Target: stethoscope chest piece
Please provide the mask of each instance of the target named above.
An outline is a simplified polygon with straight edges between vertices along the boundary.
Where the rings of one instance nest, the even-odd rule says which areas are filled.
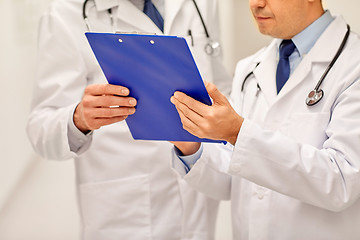
[[[308,106],[312,106],[319,102],[323,97],[324,93],[322,89],[318,90],[315,89],[311,91],[308,95],[306,99],[306,103]]]
[[[207,43],[205,47],[205,51],[208,55],[215,56],[219,56],[221,51],[220,44],[221,43],[214,41],[210,41],[212,42]]]

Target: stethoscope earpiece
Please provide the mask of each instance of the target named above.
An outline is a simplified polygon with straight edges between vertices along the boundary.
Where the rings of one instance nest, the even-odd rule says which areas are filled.
[[[308,106],[312,106],[319,102],[323,97],[324,93],[322,89],[316,90],[315,89],[311,91],[308,95],[306,99],[306,103]]]

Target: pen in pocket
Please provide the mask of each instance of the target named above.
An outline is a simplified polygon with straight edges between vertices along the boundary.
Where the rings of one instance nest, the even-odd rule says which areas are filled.
[[[194,46],[193,35],[192,37],[192,32],[189,28],[188,33],[189,37],[190,35],[191,41],[191,46],[193,47]]]

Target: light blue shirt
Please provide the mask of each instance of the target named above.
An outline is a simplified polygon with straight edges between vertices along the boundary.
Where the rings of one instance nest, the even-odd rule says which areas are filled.
[[[331,23],[334,19],[328,9],[323,15],[305,29],[301,32],[292,38],[292,40],[296,47],[296,51],[289,57],[290,67],[290,75],[292,74],[301,61],[312,48],[316,42],[322,34]]]
[[[301,32],[292,38],[292,42],[293,41],[296,47],[296,49],[293,53],[289,58],[290,66],[290,75],[292,74],[301,61],[304,56],[310,51],[317,41],[322,34],[331,23],[334,19],[328,9],[323,15]],[[188,172],[200,157],[203,150],[202,146],[195,154],[187,156],[180,156],[180,151],[175,151],[177,155],[184,165],[185,171]],[[281,42],[279,40],[279,45]]]
[[[184,166],[186,173],[189,172],[192,167],[201,156],[201,155],[203,151],[203,145],[201,145],[199,150],[195,153],[191,155],[185,156],[181,156],[180,157],[181,153],[177,148],[175,148],[175,152],[178,157],[184,165]]]

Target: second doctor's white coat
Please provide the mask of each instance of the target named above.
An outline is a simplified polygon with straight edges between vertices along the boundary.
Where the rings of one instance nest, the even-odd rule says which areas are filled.
[[[152,239],[167,240],[191,239],[202,240],[214,239],[214,226],[218,203],[191,189],[171,171],[170,164],[172,144],[165,142],[135,141],[131,136],[125,121],[103,127],[86,137],[79,132],[77,142],[79,149],[70,150],[68,133],[75,107],[79,102],[87,85],[107,82],[93,54],[84,34],[87,30],[82,14],[82,0],[56,1],[42,18],[40,26],[38,75],[34,93],[33,108],[28,125],[28,135],[36,151],[45,158],[61,160],[73,158],[76,166],[76,171],[80,213],[83,221],[83,238],[89,240],[131,239],[140,240]],[[190,46],[203,78],[224,86],[231,85],[231,80],[225,72],[220,62],[220,57],[211,57],[205,53],[204,49],[207,39],[198,14],[192,0],[165,0],[164,32],[169,35],[186,36],[187,41],[192,38],[186,34],[191,30],[194,47]],[[106,9],[112,8],[115,21],[114,25],[117,31],[130,32],[135,31],[162,34],[153,22],[128,0],[95,0],[96,8],[93,1],[89,1],[87,13],[92,31],[101,32],[112,32],[110,17]],[[217,40],[216,17],[216,1],[198,0],[198,4],[208,26],[213,38]]]
[[[185,179],[199,190],[219,199],[231,199],[234,240],[267,240],[271,239],[282,240],[360,240],[360,78],[360,40],[358,35],[351,33],[344,50],[321,86],[324,92],[324,98],[316,105],[309,107],[305,104],[306,95],[313,89],[340,46],[346,31],[346,24],[341,17],[337,17],[320,37],[312,49],[295,70],[279,94],[276,95],[275,75],[277,50],[280,40],[274,40],[269,46],[253,56],[239,62],[233,86],[232,100],[235,108],[245,119],[234,148],[227,152],[219,145],[217,150],[213,145],[205,144],[202,156],[187,175]],[[241,89],[245,76],[254,69],[257,63],[260,63],[245,85],[245,94],[243,103]],[[256,99],[257,82],[261,89]]]

